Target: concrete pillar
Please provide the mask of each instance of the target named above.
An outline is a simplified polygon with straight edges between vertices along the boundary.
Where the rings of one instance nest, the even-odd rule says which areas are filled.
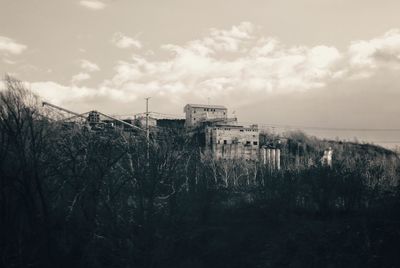
[[[275,149],[271,149],[271,165],[272,169],[276,169],[276,151]]]
[[[267,161],[266,156],[266,150],[265,148],[261,148],[260,153],[260,157],[263,164],[266,165],[267,162],[265,161]]]
[[[279,170],[280,170],[280,153],[281,155],[280,149],[276,149],[276,169]]]

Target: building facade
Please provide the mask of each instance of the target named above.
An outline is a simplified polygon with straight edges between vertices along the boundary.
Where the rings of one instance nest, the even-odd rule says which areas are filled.
[[[205,127],[205,133],[206,145],[205,152],[210,154],[217,159],[234,159],[255,160],[259,160],[259,130],[257,125],[254,125],[247,127],[235,125],[215,124],[217,125]]]
[[[146,125],[146,115],[144,114],[137,114],[139,115],[135,115],[135,119],[140,125],[143,129]],[[148,123],[149,127],[156,127],[157,125],[157,119],[151,116],[149,116],[148,119]]]
[[[217,105],[190,104],[188,104],[184,107],[185,116],[186,114],[185,125],[187,127],[193,127],[201,125],[202,122],[210,121],[227,120],[227,109],[225,106]]]

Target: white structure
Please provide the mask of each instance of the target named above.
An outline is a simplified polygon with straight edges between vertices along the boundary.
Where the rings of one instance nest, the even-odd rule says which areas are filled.
[[[324,150],[324,154],[321,160],[321,162],[323,166],[332,167],[332,161],[333,151],[331,147],[327,148],[329,149]]]
[[[280,157],[281,153],[280,149],[274,148],[269,148],[263,147],[261,150],[261,159],[262,163],[270,167],[271,169],[276,170],[280,170],[281,166],[281,164]]]
[[[186,119],[185,124],[188,127],[198,126],[202,122],[210,121],[227,120],[227,109],[225,106],[217,105],[190,104],[189,104],[184,107],[184,111],[186,115]]]

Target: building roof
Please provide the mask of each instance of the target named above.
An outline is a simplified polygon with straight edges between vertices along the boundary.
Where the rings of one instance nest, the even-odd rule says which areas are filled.
[[[208,108],[223,109],[228,109],[225,106],[221,105],[215,105],[199,104],[187,104],[185,107],[185,108],[189,106],[191,107],[198,108]]]

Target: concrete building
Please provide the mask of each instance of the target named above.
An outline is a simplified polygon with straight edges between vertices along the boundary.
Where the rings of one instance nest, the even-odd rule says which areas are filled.
[[[143,114],[139,114],[135,115],[135,119],[140,125],[140,126],[144,128],[146,125],[146,117],[145,113],[141,113]],[[150,127],[156,127],[157,125],[157,119],[152,116],[149,116],[148,121],[149,128]]]
[[[187,104],[184,108],[185,116],[185,127],[201,127],[200,131],[205,139],[204,150],[205,153],[210,155],[216,159],[234,159],[255,160],[259,160],[259,130],[257,125],[245,126],[237,125],[237,118],[228,118],[228,111],[226,107],[221,105],[213,105]]]
[[[211,121],[217,121],[222,120],[222,121],[227,119],[227,109],[225,106],[217,105],[190,104],[189,104],[184,107],[184,111],[186,115],[185,127],[192,127],[201,125],[202,122]]]
[[[255,160],[259,160],[259,130],[257,125],[252,125],[248,127],[235,125],[219,124],[205,127],[205,134],[206,143],[205,153],[209,152],[217,159],[234,159]]]

